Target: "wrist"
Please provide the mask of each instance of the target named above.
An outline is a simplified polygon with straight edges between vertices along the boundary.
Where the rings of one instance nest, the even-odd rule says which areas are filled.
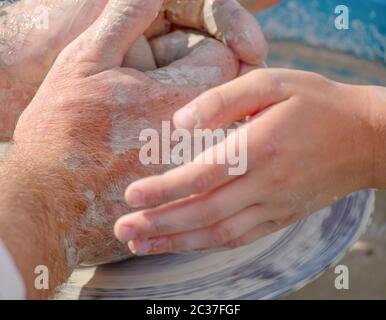
[[[105,215],[105,203],[108,207],[112,202],[104,202],[104,196],[112,178],[110,165],[99,153],[86,148],[82,149],[74,141],[70,142],[64,137],[57,137],[40,142],[30,139],[26,141],[18,135],[13,151],[18,159],[27,159],[21,162],[28,162],[34,175],[45,183],[45,191],[51,197],[43,202],[53,202],[55,209],[50,214],[58,219],[58,227],[64,235],[64,242],[67,255],[67,262],[69,270],[81,264],[92,264],[97,257],[109,257],[113,250],[104,252],[102,246],[111,249],[101,239],[112,239],[112,225],[118,217],[114,215]],[[121,161],[127,166],[121,172],[128,170],[126,161]],[[50,134],[46,136],[53,138]],[[61,143],[54,143],[60,141]]]
[[[343,180],[347,188],[347,192],[353,192],[361,189],[372,188],[378,183],[375,178],[375,160],[377,156],[375,152],[378,143],[377,130],[377,125],[374,119],[374,106],[371,100],[371,93],[372,87],[368,86],[353,85],[336,83],[338,91],[335,91],[332,95],[337,107],[338,112],[337,116],[340,117],[340,130],[346,133],[341,137],[344,139],[337,143],[343,151],[344,158],[340,160],[341,165],[338,169],[343,172]]]
[[[384,189],[386,188],[386,88],[375,86],[369,86],[363,88],[366,92],[368,104],[368,112],[373,134],[373,143],[371,152],[372,156],[372,181],[371,188]]]
[[[68,203],[77,203],[71,198],[76,198],[71,191],[71,187],[56,167],[44,167],[44,162],[39,162],[26,151],[14,146],[10,151],[4,162],[0,164],[0,237],[6,244],[19,270],[23,277],[29,298],[46,298],[60,284],[65,281],[77,262],[75,247],[68,236],[72,232],[70,223],[72,208],[68,208]],[[49,273],[49,290],[36,290],[34,282],[37,276],[34,272],[37,266],[46,266]]]
[[[58,225],[50,211],[52,203],[46,203],[46,192],[44,186],[29,169],[11,156],[0,165],[0,238],[6,245],[23,279],[28,299],[45,298],[51,293],[54,286],[62,280],[66,269],[65,260],[65,254],[61,245],[64,236],[62,230],[58,229]],[[38,266],[46,266],[48,271],[49,290],[36,290],[35,285],[35,280],[37,276],[34,272]]]

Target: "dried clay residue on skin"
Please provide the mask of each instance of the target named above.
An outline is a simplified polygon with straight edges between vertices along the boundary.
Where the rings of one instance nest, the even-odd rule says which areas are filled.
[[[152,124],[147,119],[143,118],[138,118],[135,122],[127,120],[127,116],[123,111],[122,113],[116,112],[112,116],[112,128],[110,145],[112,150],[115,155],[121,155],[126,153],[131,150],[135,149],[137,150],[141,148],[142,144],[139,140],[140,131],[147,128],[152,128]]]
[[[72,234],[68,234],[64,241],[64,246],[66,254],[67,262],[67,267],[71,269],[76,267],[78,263],[78,258],[77,251],[74,239]]]
[[[207,38],[204,35],[197,33],[194,31],[188,33],[181,31],[175,31],[162,37],[153,39],[150,43],[153,51],[156,62],[159,67],[164,67],[177,60],[182,58],[186,56],[199,44]]]
[[[159,69],[156,71],[149,74],[153,79],[157,80],[162,83],[167,85],[180,86],[193,86],[197,88],[203,87],[208,88],[220,82],[220,79],[222,79],[222,70],[218,67],[210,66],[196,67],[182,66],[177,67],[170,67],[163,69]]]
[[[75,170],[79,168],[82,164],[82,158],[79,157],[75,155],[71,155],[72,154],[68,155],[62,156],[60,160],[64,163],[66,169],[69,170]]]
[[[86,190],[84,194],[86,198],[90,204],[83,216],[81,222],[81,226],[86,229],[92,227],[97,227],[107,222],[106,213],[102,202],[92,190]]]
[[[116,83],[112,80],[111,84],[113,91],[112,102],[110,106],[111,122],[110,144],[113,154],[118,155],[122,155],[131,150],[136,150],[140,149],[142,145],[139,139],[140,132],[144,129],[153,127],[149,120],[143,117],[136,118],[134,122],[132,110],[130,109],[139,108],[146,103],[147,99],[146,94],[139,90],[134,89],[129,92],[127,88],[123,85]],[[138,86],[142,85],[133,80],[133,87]]]
[[[30,35],[36,35],[39,31],[40,13],[35,12],[38,4],[33,5],[31,6],[26,0],[24,4],[21,1],[16,4],[10,4],[2,10],[0,5],[0,67],[2,64],[6,66],[15,65],[22,61],[24,55],[26,50],[29,51],[28,43]],[[13,6],[18,5],[17,9]]]
[[[222,1],[206,0],[203,9],[203,21],[206,28],[210,33],[215,35],[216,38],[226,44],[232,43],[235,44],[254,45],[256,42],[254,32],[248,29],[239,28],[236,24],[232,24],[232,20],[241,18],[243,9],[238,3],[233,3],[229,1]]]

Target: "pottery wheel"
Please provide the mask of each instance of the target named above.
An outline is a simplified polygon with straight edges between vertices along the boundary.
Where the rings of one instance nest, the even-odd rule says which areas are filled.
[[[56,297],[62,299],[264,299],[275,298],[306,284],[331,265],[338,261],[364,230],[373,207],[374,199],[374,191],[364,190],[351,195],[331,206],[279,232],[264,238],[249,246],[235,250],[200,254],[180,254],[139,257],[120,263],[96,267],[78,269],[73,274],[67,284],[62,287]]]

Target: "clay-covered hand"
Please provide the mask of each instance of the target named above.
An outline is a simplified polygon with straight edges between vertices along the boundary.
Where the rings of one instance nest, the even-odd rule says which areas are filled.
[[[14,4],[0,6],[0,26],[4,26],[0,31],[0,139],[9,140],[12,136],[18,117],[31,100],[60,52],[72,41],[91,25],[100,14],[105,6],[108,0],[48,0],[43,3],[39,0],[19,1]],[[209,6],[206,12],[213,12],[212,18],[206,21],[212,26],[210,30],[206,29],[219,38],[222,34],[224,39],[245,62],[253,63],[263,61],[268,50],[257,22],[246,10],[241,8],[235,0],[227,1],[216,1]],[[141,36],[132,46],[123,62],[123,66],[128,66],[143,71],[154,69],[156,64],[150,59],[143,58],[150,55],[146,38]],[[175,12],[171,9],[178,11],[170,16],[173,21],[186,27],[185,19],[190,16],[191,12],[186,11],[186,5],[191,2],[198,3],[198,0],[192,1],[181,1],[177,7],[174,3],[167,4],[168,12]],[[153,35],[157,28],[158,18],[151,29]],[[202,28],[206,27],[196,21],[193,27]],[[218,30],[214,29],[214,25],[218,25]],[[204,11],[200,11],[202,18]]]
[[[141,130],[149,128],[160,129],[162,120],[170,120],[175,111],[204,91],[235,78],[238,74],[239,64],[231,50],[216,40],[195,35],[177,33],[178,38],[185,37],[187,42],[193,42],[188,38],[193,37],[196,44],[187,49],[181,41],[180,54],[175,54],[176,60],[166,67],[145,73],[121,66],[130,47],[151,23],[162,4],[162,0],[110,0],[102,14],[93,25],[62,51],[33,100],[21,116],[16,128],[14,151],[26,155],[29,165],[34,168],[38,167],[42,175],[53,176],[63,180],[63,188],[52,190],[58,205],[64,207],[69,215],[57,217],[60,228],[64,228],[67,243],[71,243],[72,262],[86,264],[120,260],[129,254],[127,247],[114,238],[113,225],[117,218],[130,211],[123,198],[126,185],[144,176],[160,173],[166,169],[162,166],[150,167],[141,165],[138,154],[140,146],[139,135]]]
[[[171,23],[177,25],[204,31],[228,45],[238,56],[240,60],[248,64],[256,65],[265,61],[267,54],[267,45],[262,32],[255,17],[250,13],[236,0],[165,0],[163,10],[146,34],[149,37],[162,33],[168,32]],[[250,6],[250,3],[246,5]]]
[[[155,208],[141,210],[121,218],[115,226],[116,236],[123,241],[129,241],[129,247],[138,254],[150,254],[219,248],[234,248],[249,244],[262,237],[294,223],[356,190],[374,186],[373,175],[375,151],[374,142],[377,134],[372,122],[386,118],[378,114],[382,108],[372,108],[368,87],[352,86],[331,81],[317,74],[279,69],[265,69],[251,72],[240,78],[205,93],[173,115],[175,126],[183,128],[219,128],[249,115],[249,120],[219,144],[201,154],[193,161],[159,176],[149,177],[131,184],[126,193],[128,203],[139,208],[162,204]],[[228,161],[223,166],[215,160],[210,165],[205,159],[224,154],[224,150],[234,150],[237,154],[246,155],[247,168],[243,175],[230,175],[228,169],[235,166]],[[242,130],[246,130],[247,143],[233,137],[243,137]]]

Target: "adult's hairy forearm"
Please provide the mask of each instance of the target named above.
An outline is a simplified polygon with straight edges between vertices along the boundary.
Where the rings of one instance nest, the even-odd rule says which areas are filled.
[[[369,105],[368,112],[374,134],[373,140],[375,141],[374,145],[373,156],[374,161],[372,171],[374,175],[371,187],[381,189],[386,189],[386,87],[371,86],[367,87],[368,105]]]
[[[39,299],[48,297],[58,285],[65,281],[72,270],[68,258],[69,253],[66,247],[67,219],[67,210],[74,210],[70,206],[66,208],[72,197],[71,193],[60,173],[54,168],[50,168],[46,164],[30,161],[28,155],[13,149],[4,161],[0,163],[0,239],[7,247],[23,279],[27,293],[27,299]],[[35,281],[38,276],[35,272],[37,266],[45,266],[48,271],[48,289],[35,286]]]

